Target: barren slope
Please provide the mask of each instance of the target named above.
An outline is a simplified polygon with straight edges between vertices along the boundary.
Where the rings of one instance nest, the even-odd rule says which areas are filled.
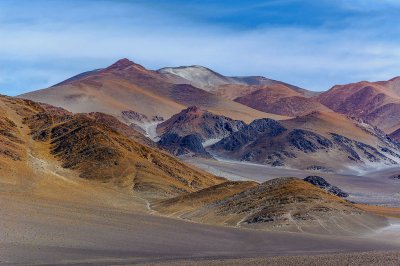
[[[242,86],[238,88],[232,85],[219,88],[216,93],[221,96],[228,95],[235,97],[233,100],[258,110],[271,113],[288,116],[298,116],[305,115],[314,111],[323,111],[328,112],[330,109],[311,98],[306,97],[301,93],[281,84],[276,84],[269,86],[250,86],[244,87]],[[232,91],[237,91],[234,95]]]
[[[389,81],[377,82],[366,82],[366,81],[344,85],[335,86],[328,91],[323,93],[316,97],[317,100],[331,109],[337,112],[360,118],[378,127],[387,133],[391,133],[400,127],[400,123],[398,118],[400,113],[400,100],[399,93],[400,89],[399,82],[400,78],[395,78]]]
[[[15,121],[19,120],[20,125],[24,127],[23,123],[29,126],[30,136],[25,132],[16,131],[26,142],[33,143],[28,147],[18,140],[13,141],[22,146],[22,152],[17,153],[16,144],[8,149],[14,152],[20,157],[16,163],[10,162],[7,172],[14,176],[18,171],[13,168],[19,164],[25,164],[33,159],[33,163],[21,168],[29,172],[33,171],[37,162],[46,171],[51,168],[74,170],[74,175],[86,179],[102,181],[124,189],[130,189],[149,197],[166,197],[196,190],[220,183],[223,180],[190,167],[163,152],[141,144],[129,137],[121,134],[106,125],[99,122],[98,115],[79,114],[75,115],[61,112],[52,112],[33,102],[8,98],[1,98],[1,102],[7,112],[7,117],[12,117]],[[37,150],[41,152],[43,158],[39,159],[31,154]],[[7,155],[4,165],[14,159]],[[54,158],[58,159],[60,163],[54,164]],[[37,176],[31,173],[27,176]],[[33,145],[35,151],[31,151]]]

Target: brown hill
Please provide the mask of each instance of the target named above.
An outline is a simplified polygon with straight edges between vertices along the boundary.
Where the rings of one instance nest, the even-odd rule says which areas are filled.
[[[369,232],[379,227],[384,226],[388,223],[385,218],[372,215],[358,208],[354,205],[317,187],[297,178],[278,178],[259,185],[241,183],[228,185],[236,189],[226,189],[223,184],[165,201],[155,205],[155,209],[165,213],[169,213],[193,221],[272,230],[284,230],[317,233],[350,235]],[[227,196],[226,190],[233,194]]]
[[[4,159],[4,157],[15,161],[20,161],[22,156],[21,153],[21,146],[23,145],[23,141],[21,139],[18,135],[18,131],[17,126],[13,121],[9,119],[6,110],[0,107],[0,154]]]
[[[10,133],[2,136],[1,141],[6,143],[1,161],[3,170],[7,167],[7,172],[13,176],[17,175],[24,176],[23,172],[30,172],[29,176],[34,177],[37,165],[44,171],[49,171],[46,167],[55,168],[59,171],[70,170],[70,175],[90,180],[96,180],[112,184],[121,188],[130,188],[148,198],[167,197],[183,193],[191,192],[223,182],[223,179],[210,175],[186,165],[165,153],[139,143],[132,136],[128,137],[115,130],[122,130],[118,127],[114,130],[105,124],[110,124],[105,115],[107,123],[99,123],[105,118],[98,114],[78,114],[74,115],[56,108],[46,108],[31,101],[2,97],[0,101],[1,110],[6,122],[1,124],[2,128],[7,129]],[[29,130],[21,131],[25,126],[29,126]],[[21,165],[20,170],[17,165]],[[15,164],[12,160],[16,160]]]
[[[178,216],[195,210],[206,205],[223,199],[251,188],[256,187],[258,183],[250,181],[236,182],[232,181],[228,181],[223,183],[191,193],[186,194],[166,200],[155,203],[150,207],[153,209],[158,211],[163,214],[171,216]]]
[[[121,122],[113,116],[102,113],[94,112],[86,115],[93,119],[97,122],[106,126],[131,139],[147,146],[154,147],[156,147],[156,144],[148,138],[144,136],[142,132],[138,132],[134,127],[126,125],[126,124]]]
[[[261,112],[240,104],[217,96],[187,84],[176,84],[169,78],[155,71],[147,70],[142,66],[125,59],[123,59],[104,69],[84,73],[60,83],[50,88],[21,95],[20,97],[46,103],[64,108],[75,113],[81,112],[85,113],[96,112],[106,113],[122,119],[122,111],[134,111],[149,117],[157,116],[168,118],[189,106],[195,105],[221,115],[249,122],[256,118],[267,117],[281,118]]]
[[[395,78],[391,80],[379,82],[366,82],[366,81],[344,85],[335,86],[328,91],[321,94],[316,97],[317,100],[331,109],[337,112],[345,114],[362,119],[371,124],[378,127],[387,133],[391,133],[400,127],[400,123],[398,117],[400,113],[400,103],[399,90],[400,92],[399,78]]]

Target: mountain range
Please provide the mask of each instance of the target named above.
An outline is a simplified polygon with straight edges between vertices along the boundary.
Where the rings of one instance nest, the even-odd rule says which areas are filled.
[[[80,74],[49,88],[21,95],[20,97],[60,107],[74,113],[104,113],[119,120],[127,128],[134,129],[152,140],[146,144],[153,143],[175,155],[185,155],[189,154],[211,158],[216,156],[236,160],[253,162],[281,167],[286,166],[301,169],[340,170],[356,166],[362,169],[377,167],[388,167],[399,164],[398,145],[400,123],[398,119],[400,98],[399,78],[383,82],[362,82],[334,87],[326,92],[313,92],[293,85],[259,76],[233,77],[225,76],[202,66],[169,67],[158,70],[149,70],[127,59],[122,59],[108,67]]]

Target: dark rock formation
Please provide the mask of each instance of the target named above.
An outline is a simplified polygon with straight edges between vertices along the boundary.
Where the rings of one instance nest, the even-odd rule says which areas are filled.
[[[378,162],[382,160],[389,162],[392,164],[397,164],[397,162],[386,156],[375,148],[370,145],[354,140],[352,140],[339,134],[331,133],[332,139],[334,143],[338,145],[340,150],[347,152],[350,156],[348,158],[354,161],[360,161],[361,157],[360,153],[364,155],[365,158],[370,162]],[[393,151],[386,147],[382,148],[381,147],[381,151],[386,153],[394,157],[399,157],[399,155]]]
[[[214,145],[213,144],[213,148],[221,148],[228,151],[234,151],[240,149],[244,145],[256,140],[260,135],[266,136],[273,137],[277,136],[287,130],[280,123],[272,119],[264,118],[266,119],[260,119],[253,121],[250,125],[246,126],[239,131],[234,133],[230,136],[223,139]]]
[[[329,168],[323,166],[317,165],[313,165],[306,168],[306,170],[320,171],[323,172],[333,172],[333,170]]]
[[[224,116],[218,115],[212,113],[194,106],[192,106],[171,117],[171,118],[157,126],[157,131],[162,134],[175,133],[182,137],[192,134],[198,135],[203,142],[209,139],[218,139],[226,137],[246,126],[243,121],[235,120]]]
[[[391,175],[391,179],[399,179],[400,181],[400,174],[396,174],[392,176]]]
[[[333,186],[329,183],[323,178],[319,176],[309,176],[305,178],[304,177],[304,181],[308,182],[322,189],[323,189],[332,194],[340,197],[345,198],[349,196],[349,194],[343,191],[337,187],[335,186]]]
[[[198,135],[193,134],[182,137],[175,133],[168,133],[163,135],[158,143],[162,147],[171,153],[178,156],[188,154],[192,154],[204,157],[210,158],[211,156],[204,148],[202,144],[201,139]]]
[[[327,149],[332,147],[332,142],[328,139],[320,135],[310,131],[299,129],[294,129],[293,131],[289,133],[287,138],[288,138],[289,143],[298,149],[306,153],[313,152],[315,152],[321,149]]]

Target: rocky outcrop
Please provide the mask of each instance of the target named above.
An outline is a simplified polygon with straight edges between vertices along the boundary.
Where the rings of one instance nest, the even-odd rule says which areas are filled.
[[[384,152],[389,156],[387,156],[382,153],[376,148],[370,145],[354,140],[348,138],[341,135],[335,133],[331,133],[332,139],[339,149],[348,153],[348,158],[353,161],[360,161],[363,157],[370,162],[375,162],[386,161],[392,164],[396,164],[398,163],[389,157],[398,157],[399,155],[395,152],[386,147],[380,149]]]
[[[234,132],[236,132],[243,128],[246,124],[242,121],[236,120],[223,116],[214,114],[195,106],[192,106],[171,117],[171,118],[158,125],[157,130],[160,134],[174,133],[183,137],[187,135],[194,134],[198,135],[203,142],[210,139],[219,139],[230,135]]]
[[[289,143],[296,148],[304,153],[315,152],[321,149],[328,149],[332,147],[333,145],[332,141],[320,135],[310,131],[299,129],[295,129],[288,134],[287,138]]]
[[[396,174],[392,176],[391,175],[391,179],[396,179],[400,180],[400,174]]]
[[[171,118],[157,126],[157,132],[161,135],[159,145],[175,155],[180,155],[187,154],[198,155],[204,157],[211,157],[209,153],[205,151],[202,143],[211,140],[217,140],[229,136],[233,133],[238,131],[244,127],[245,123],[241,121],[231,119],[227,117],[213,114],[213,113],[201,109],[195,106],[192,106],[171,117]]]
[[[177,156],[184,155],[195,155],[208,158],[211,158],[211,156],[204,148],[202,144],[201,139],[198,135],[194,134],[187,135],[182,137],[175,133],[168,133],[163,135],[158,143],[159,145],[171,153]]]
[[[223,139],[217,143],[212,146],[212,148],[217,149],[222,149],[228,151],[233,151],[238,150],[245,145],[251,142],[256,140],[260,135],[271,137],[277,136],[287,130],[280,123],[272,119],[264,119],[259,119],[254,121],[247,126],[246,126],[239,131],[234,133],[230,136]]]
[[[256,120],[249,125],[216,143],[210,147],[212,153],[220,157],[270,165],[276,167],[289,167],[326,172],[330,172],[338,168],[359,166],[361,168],[374,166],[370,163],[386,166],[391,166],[400,163],[400,146],[385,135],[382,131],[367,124],[342,117],[337,117],[339,125],[345,127],[346,131],[339,127],[332,127],[330,119],[336,119],[336,116],[314,113],[306,116],[280,122],[270,119],[264,119]],[[336,133],[345,132],[347,136]]]
[[[343,191],[337,187],[335,186],[333,186],[329,183],[323,178],[319,176],[309,176],[305,178],[304,177],[304,181],[308,182],[322,189],[323,189],[332,194],[342,198],[345,198],[349,196],[349,194]]]

